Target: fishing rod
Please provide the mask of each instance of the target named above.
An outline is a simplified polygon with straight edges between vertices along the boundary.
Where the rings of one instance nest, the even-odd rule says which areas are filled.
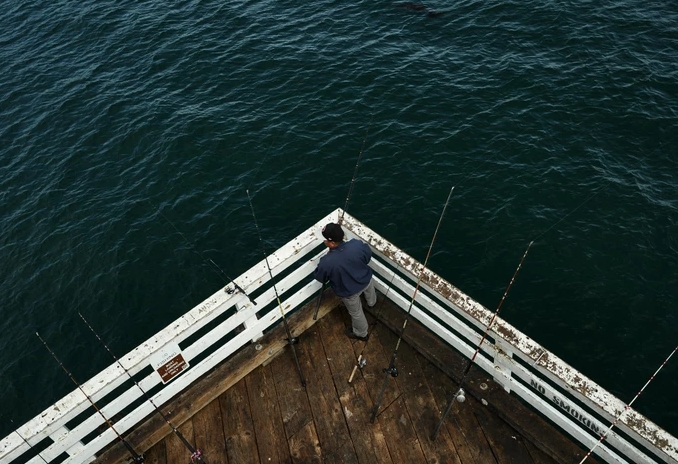
[[[39,457],[47,464],[48,464],[48,461],[38,452],[36,450],[23,436],[23,435],[19,433],[18,428],[15,432],[29,447],[32,451],[36,452]],[[13,427],[14,425],[14,421],[10,419],[10,421],[12,424]]]
[[[412,308],[418,292],[423,275],[426,269],[427,264],[440,227],[454,188],[454,185],[450,191],[446,200],[425,259],[418,278],[409,307],[394,350],[391,357],[388,367],[382,370],[385,374],[383,383],[369,422],[374,423],[388,380],[389,375],[393,377],[397,377],[398,373],[395,363],[397,353],[411,313]]]
[[[678,344],[669,355],[639,391],[631,401],[626,406],[596,443],[588,452],[580,462],[579,464],[582,464],[587,459],[606,437],[611,430],[619,421],[621,417],[631,406],[642,393],[649,384],[669,360],[678,349]]]
[[[525,251],[496,309],[479,342],[473,355],[469,360],[459,383],[459,389],[454,395],[452,399],[448,404],[444,412],[431,437],[431,441],[435,441],[446,418],[450,412],[453,405],[457,401],[461,403],[465,401],[465,392],[463,388],[464,382],[476,357],[480,351],[482,343],[484,342],[504,302],[509,291],[512,286],[521,267],[534,241],[531,241]]]
[[[142,393],[146,399],[154,407],[156,411],[161,417],[170,427],[175,434],[191,453],[191,463],[205,464],[205,462],[202,458],[203,454],[199,448],[195,448],[190,444],[179,430],[174,426],[153,401],[146,391],[141,387],[111,350],[81,313],[79,311],[78,314],[83,321],[95,336],[117,363],[125,372],[129,378],[133,381],[135,385]]]
[[[372,112],[370,120],[367,127],[365,135],[362,142],[361,149],[355,166],[353,176],[349,188],[342,213],[338,221],[339,226],[343,223],[344,215],[348,207],[349,202],[357,175],[358,170],[363,153],[366,140],[372,122],[373,116]],[[317,320],[317,316],[319,311],[322,300],[322,297],[327,284],[327,282],[323,282],[320,291],[316,308],[314,313],[313,320]]]
[[[253,305],[257,305],[256,301],[251,298],[247,292],[243,289],[210,258],[206,258],[170,220],[164,213],[149,200],[147,200],[157,211],[172,227],[184,240],[204,261],[209,261],[216,270],[215,270],[226,283],[227,284],[224,288],[225,292],[230,295],[237,291],[246,296]],[[233,284],[234,288],[230,288],[231,283]]]
[[[397,272],[399,264],[394,271],[391,280],[382,300],[380,301],[377,309],[375,312],[374,319],[370,325],[368,329],[367,340],[357,358],[357,362],[352,371],[348,380],[349,385],[351,383],[358,369],[364,368],[367,362],[366,358],[363,355],[364,352],[370,339],[370,335],[379,319],[379,317],[381,310],[391,288]]]
[[[99,413],[109,427],[114,431],[118,438],[132,455],[134,463],[143,463],[145,460],[143,455],[139,455],[132,447],[117,431],[109,420],[97,406],[90,396],[86,394],[84,390],[62,363],[53,351],[42,338],[38,332],[35,332],[37,336],[47,349],[64,371],[83,394],[89,401],[94,409]]]
[[[459,383],[459,389],[448,404],[444,412],[431,437],[431,440],[435,440],[439,433],[441,427],[455,402],[465,402],[465,392],[463,388],[463,383],[488,333],[498,314],[510,288],[514,282],[516,277],[531,246],[538,240],[578,210],[611,184],[611,180],[608,184],[598,187],[594,192],[575,207],[545,230],[530,242],[510,282],[501,299],[497,308],[480,341],[472,357],[467,364],[466,368]],[[537,360],[534,364],[545,354],[542,352]]]
[[[255,226],[257,232],[268,271],[273,287],[283,323],[287,336],[287,340],[291,348],[301,381],[302,386],[305,387],[306,383],[299,361],[296,350],[294,345],[298,342],[298,338],[293,338],[285,315],[275,283],[266,252],[264,242],[258,224],[249,191],[250,190],[246,190],[247,195]]]

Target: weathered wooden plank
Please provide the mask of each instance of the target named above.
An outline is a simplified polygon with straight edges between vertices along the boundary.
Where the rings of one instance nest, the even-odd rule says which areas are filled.
[[[555,460],[536,447],[528,440],[523,440],[523,443],[527,449],[531,456],[535,464],[559,464]]]
[[[505,392],[502,387],[491,380],[484,372],[473,367],[467,377],[464,386],[468,393],[479,400],[484,399],[488,402],[488,408],[517,430],[520,430],[524,437],[558,462],[578,462],[587,453],[547,421],[521,403],[519,399]],[[404,339],[436,366],[453,379],[459,382],[467,361],[414,319],[409,320]],[[399,330],[405,314],[393,305],[386,303],[380,313],[380,320],[392,330]],[[488,387],[483,390],[478,386],[483,383]],[[592,464],[599,462],[589,457]]]
[[[285,430],[285,434],[288,439],[308,424],[313,418],[306,389],[302,386],[295,361],[290,349],[275,359],[270,365],[277,393],[277,397]],[[308,356],[309,348],[307,342],[307,331],[295,346],[305,378],[309,382],[308,376],[311,374],[303,361]]]
[[[165,442],[167,462],[170,463],[182,463],[189,462],[190,460],[191,453],[177,435],[173,433],[172,435],[168,436]],[[190,444],[194,442],[193,425],[191,420],[190,420],[183,423],[178,429],[178,430]]]
[[[303,360],[304,370],[308,372],[309,380],[307,387],[308,398],[315,422],[315,428],[321,445],[324,461],[335,463],[358,464],[358,459],[349,432],[329,366],[327,353],[316,328],[306,332],[304,340],[308,355]]]
[[[172,401],[161,408],[164,414],[169,417],[173,424],[177,427],[268,359],[276,357],[287,344],[285,330],[283,324],[279,324],[255,344],[246,346]],[[149,449],[172,431],[158,414],[153,414],[145,422],[134,429],[126,438],[133,448],[141,451]],[[312,318],[317,304],[313,300],[287,319],[291,330],[294,335],[302,333],[316,322]],[[113,464],[125,459],[127,451],[120,442],[109,448],[95,461],[99,464]],[[318,314],[319,319],[339,304],[339,300],[329,289],[324,295]]]
[[[247,376],[246,381],[258,451],[261,462],[274,464],[292,462],[277,397],[273,376],[269,366],[261,366]]]
[[[341,406],[353,443],[354,448],[360,464],[392,464],[390,454],[380,425],[377,420],[374,424],[368,423],[373,405],[362,375],[359,371],[350,385],[348,379],[357,360],[351,341],[343,334],[344,325],[340,311],[333,311],[324,318],[315,326],[320,334],[327,357],[328,363]],[[362,349],[363,343],[354,345],[357,349]]]
[[[420,361],[412,347],[406,343],[401,343],[399,347],[397,364],[400,373],[396,380],[402,393],[402,397],[412,422],[413,427],[428,462],[456,464],[461,464],[453,442],[446,429],[433,441],[429,439],[439,416],[437,406],[420,365]],[[395,344],[397,340],[396,335],[384,328],[379,331],[381,340],[386,340],[391,344]]]
[[[364,358],[368,360],[366,366],[360,371],[356,375],[362,374],[372,400],[375,403],[383,384],[384,374],[383,369],[388,367],[394,346],[385,346],[379,337],[379,333],[373,328],[367,343],[357,340],[350,340],[357,358],[358,353],[363,352]],[[381,405],[389,404],[399,397],[401,393],[396,382],[390,377],[383,395]],[[347,328],[351,326],[350,317],[344,307],[340,305],[339,313]]]
[[[413,428],[412,422],[402,397],[402,392],[396,379],[389,375],[383,397],[379,407],[376,420],[380,425],[384,433],[391,458],[394,463],[405,462],[409,463],[426,462],[421,444]],[[388,366],[395,347],[396,340],[391,333],[378,323],[372,331],[365,353],[368,359],[372,358],[376,360],[368,370],[369,362],[363,369],[363,376],[372,397],[376,403],[386,375],[382,370]],[[399,362],[397,357],[395,365],[398,369]]]
[[[480,425],[474,412],[485,407],[479,402],[467,394],[465,403],[456,403],[453,407],[451,414],[454,414],[456,421],[470,446],[472,452],[476,461],[480,463],[502,463],[496,459],[489,442]],[[449,397],[456,392],[450,391]]]
[[[499,462],[509,464],[529,464],[533,463],[532,457],[522,442],[522,437],[507,424],[500,419],[495,415],[483,408],[478,408],[474,412],[492,449],[494,454]]]
[[[228,464],[228,460],[226,452],[221,410],[218,399],[217,398],[192,417],[195,441],[195,447],[202,450],[205,460],[212,464]]]
[[[425,464],[427,462],[420,444],[412,425],[411,419],[401,397],[391,403],[383,406],[381,412],[377,418],[385,435],[391,457],[395,463],[406,463],[410,464],[419,463]]]
[[[165,441],[161,441],[146,452],[144,456],[146,464],[167,464]]]
[[[313,422],[309,422],[291,437],[289,441],[292,459],[295,464],[321,464],[323,461],[329,463],[334,461],[327,460],[323,460],[322,452]]]
[[[446,375],[413,351],[407,344],[401,342],[396,363],[400,376],[388,379],[387,388],[376,423],[369,423],[372,407],[384,378],[382,370],[388,364],[397,336],[382,329],[373,332],[364,354],[369,361],[364,370],[358,371],[351,385],[346,381],[365,342],[349,340],[342,331],[350,319],[342,307],[319,321],[314,330],[301,336],[298,352],[309,388],[305,391],[301,388],[296,367],[288,348],[268,366],[255,370],[253,375],[239,382],[219,399],[220,409],[207,413],[215,406],[209,406],[179,428],[190,442],[204,449],[207,463],[304,462],[348,462],[361,464],[407,462],[449,462],[467,464],[497,464],[492,451],[502,453],[499,462],[519,462],[545,464],[576,461],[576,457],[560,459],[543,454],[540,448],[520,439],[507,424],[491,415],[494,411],[526,412],[519,401],[496,407],[496,397],[509,396],[482,372],[473,368],[466,380],[467,402],[455,406],[436,442],[431,443],[429,438],[450,395],[459,388]],[[452,375],[460,375],[467,362],[452,351],[413,319],[409,321],[404,340],[412,340],[433,363]],[[166,463],[187,462],[191,452],[172,434],[165,445]],[[213,427],[206,424],[222,415],[222,456],[202,444],[220,440],[207,438]],[[286,408],[286,402],[296,401],[296,396],[305,397],[306,408]],[[242,352],[255,358],[270,345],[265,345],[262,351],[247,346]],[[161,448],[155,448],[146,454],[163,464]],[[181,416],[180,407],[167,415],[176,426]],[[398,332],[402,326],[402,311],[399,319],[387,320]],[[221,378],[214,381],[218,389],[233,380]],[[283,327],[278,327],[281,344],[282,349],[286,345]],[[235,367],[221,375],[234,374],[237,379],[242,370]],[[459,453],[460,462],[446,453],[455,449]],[[483,406],[475,397],[489,400],[490,406]],[[267,352],[263,359],[272,359],[276,355]],[[261,455],[262,443],[270,451]],[[210,395],[199,394],[198,398],[201,402]],[[553,429],[540,418],[542,427]],[[163,420],[160,426],[172,433]],[[269,343],[270,333],[261,341]],[[247,363],[250,359],[243,355],[240,359]],[[333,297],[327,294],[323,300],[330,301]],[[552,430],[539,439],[546,440]],[[264,404],[271,399],[275,406]],[[384,308],[384,315],[393,310]],[[257,412],[249,409],[256,404]],[[483,382],[488,388],[479,388]]]
[[[242,379],[219,397],[220,406],[223,419],[223,429],[226,451],[230,464],[255,464],[260,462],[256,442],[254,428],[251,415],[246,384],[246,380]]]
[[[457,407],[455,406],[453,411],[445,421],[441,430],[446,430],[451,438],[454,444],[458,454],[463,464],[497,464],[490,452],[485,461],[476,460],[476,457],[480,457],[480,448],[484,447],[489,450],[489,445],[483,435],[474,439],[469,436],[467,441],[467,435],[464,431],[468,424],[460,425],[457,413]],[[438,409],[435,418],[435,423],[430,429],[430,433],[432,434],[439,422],[448,400],[454,392],[458,391],[458,386],[451,381],[450,379],[431,363],[425,363],[423,367],[424,374],[430,389],[435,398]],[[473,415],[473,426],[478,430],[478,425]],[[475,401],[473,398],[469,397],[468,401]]]

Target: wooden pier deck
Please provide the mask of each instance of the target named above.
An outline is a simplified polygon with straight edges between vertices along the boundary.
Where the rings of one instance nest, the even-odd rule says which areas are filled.
[[[387,367],[398,337],[388,326],[401,328],[403,314],[388,303],[382,305],[379,315],[385,322],[375,324],[364,352],[367,364],[349,385],[348,379],[365,342],[347,339],[343,331],[351,323],[346,312],[329,293],[326,302],[336,308],[324,308],[314,326],[303,309],[289,319],[295,335],[301,332],[297,353],[307,384],[303,389],[290,348],[286,347],[262,364],[257,364],[255,348],[236,354],[250,368],[234,364],[219,368],[164,410],[189,442],[202,450],[207,464],[262,463],[371,463],[543,464],[579,462],[585,452],[475,369],[467,379],[468,391],[466,403],[455,405],[435,443],[430,438],[450,395],[459,387],[450,378],[461,372],[465,362],[414,321],[408,322],[405,341],[400,345],[396,364],[400,375],[389,378],[378,415],[374,423],[370,423],[371,412],[384,380],[383,368]],[[137,451],[145,451],[146,462],[154,464],[189,463],[190,453],[168,426],[156,416],[127,438]],[[96,460],[101,464],[128,461],[124,448],[117,444]],[[262,339],[264,350],[269,349],[267,338],[285,338],[279,326]],[[527,430],[517,431],[523,422]]]

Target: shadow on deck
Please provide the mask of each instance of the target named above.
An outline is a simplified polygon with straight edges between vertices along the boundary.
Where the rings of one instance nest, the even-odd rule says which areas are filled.
[[[400,375],[389,378],[376,420],[370,424],[371,413],[384,381],[385,372],[398,338],[388,327],[401,328],[404,314],[387,303],[378,305],[380,318],[386,322],[370,326],[372,332],[363,354],[368,363],[348,384],[348,378],[366,343],[349,339],[343,334],[350,320],[336,298],[326,294],[321,316],[312,326],[313,303],[288,319],[294,334],[301,333],[297,353],[306,382],[304,389],[290,349],[274,350],[271,340],[285,338],[281,326],[269,333],[259,342],[262,347],[248,346],[163,410],[187,440],[202,450],[206,464],[247,463],[390,463],[535,464],[579,462],[585,452],[474,368],[464,384],[469,390],[466,403],[455,405],[435,443],[430,437],[450,396],[459,388],[449,377],[456,378],[467,362],[440,342],[415,321],[409,320],[404,343],[400,344],[396,365]],[[146,450],[146,462],[156,464],[189,463],[190,452],[168,425],[156,414],[126,438],[138,451]],[[127,461],[124,448],[118,443],[97,459],[100,464]],[[527,430],[517,432],[523,422]]]

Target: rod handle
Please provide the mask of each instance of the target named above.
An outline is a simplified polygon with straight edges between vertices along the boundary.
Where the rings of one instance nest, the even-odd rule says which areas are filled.
[[[351,374],[348,380],[349,385],[351,383],[358,368],[357,364],[353,369]]]

